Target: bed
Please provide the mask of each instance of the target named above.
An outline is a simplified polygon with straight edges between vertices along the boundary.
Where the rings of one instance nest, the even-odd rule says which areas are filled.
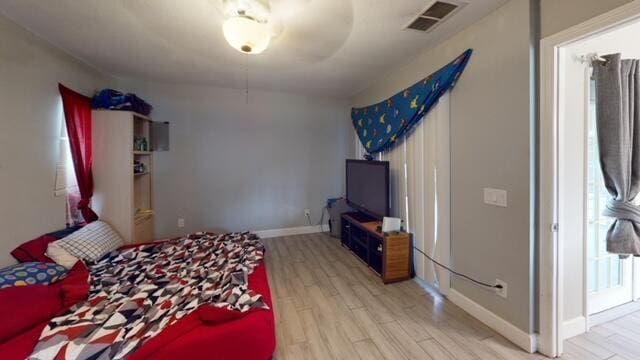
[[[174,359],[178,358],[195,359],[270,359],[275,349],[275,327],[272,306],[272,300],[264,262],[260,259],[248,276],[248,288],[255,298],[260,295],[258,305],[254,301],[250,303],[252,307],[243,312],[230,310],[226,307],[219,307],[208,305],[200,305],[164,328],[154,336],[147,339],[129,353],[125,353],[127,359]],[[34,355],[37,349],[43,347],[45,330],[52,331],[55,325],[67,325],[74,310],[81,311],[79,304],[90,304],[84,299],[95,297],[95,287],[97,272],[94,264],[88,267],[79,261],[71,270],[65,279],[48,286],[31,286],[0,290],[0,317],[11,320],[0,329],[0,338],[4,338],[0,348],[3,359],[24,359]],[[137,254],[149,249],[148,246],[124,246],[111,256]],[[14,333],[7,332],[8,327],[19,330]],[[91,287],[88,280],[93,275]],[[84,358],[91,358],[84,351]],[[238,301],[237,306],[245,306]]]

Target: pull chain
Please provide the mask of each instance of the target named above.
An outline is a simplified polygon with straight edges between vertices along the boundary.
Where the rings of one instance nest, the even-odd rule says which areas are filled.
[[[248,106],[249,100],[249,68],[248,70],[249,64],[249,56],[247,53],[245,56],[246,63],[245,61],[245,95],[246,103]]]

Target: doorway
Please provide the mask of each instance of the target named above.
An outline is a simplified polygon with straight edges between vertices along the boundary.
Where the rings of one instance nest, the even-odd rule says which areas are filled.
[[[563,354],[564,340],[588,331],[595,325],[640,309],[636,301],[640,296],[640,265],[634,258],[621,259],[606,252],[605,236],[613,219],[600,215],[609,197],[602,180],[598,155],[595,121],[596,105],[590,65],[592,57],[621,52],[624,58],[640,58],[640,43],[636,42],[640,30],[640,1],[635,1],[615,10],[543,40],[541,48],[541,90],[540,159],[540,248],[539,329],[538,348],[541,353],[553,357]]]
[[[606,249],[606,235],[615,219],[602,215],[603,211],[610,196],[605,186],[599,160],[599,156],[597,140],[595,82],[590,75],[591,71],[587,68],[587,87],[584,96],[586,103],[586,145],[585,149],[586,165],[585,173],[586,185],[584,190],[586,215],[582,223],[587,232],[584,236],[586,240],[585,262],[586,268],[586,315],[590,317],[601,313],[596,319],[605,319],[609,317],[605,312],[630,303],[635,300],[634,293],[638,294],[637,284],[634,280],[639,278],[637,260],[632,257],[622,259],[617,255],[608,253]],[[580,45],[579,49],[572,49],[579,51],[588,48],[593,50],[592,54],[597,54],[600,48],[602,52],[602,42],[611,37],[622,39],[628,38],[632,31],[640,31],[640,23],[627,26],[615,32],[589,40]],[[592,319],[588,323],[585,330],[598,323]],[[634,47],[640,48],[640,44],[629,43]],[[623,46],[618,51],[625,53],[624,48],[629,46]],[[566,334],[570,336],[575,334]]]
[[[621,53],[624,59],[640,56],[640,45],[634,40],[640,32],[640,21],[634,21],[590,36],[561,47],[558,56],[558,80],[559,86],[557,155],[558,167],[557,183],[558,189],[558,239],[562,248],[560,273],[563,292],[560,297],[562,309],[561,325],[563,332],[562,338],[567,339],[588,331],[590,327],[610,318],[605,312],[614,309],[620,314],[618,307],[634,302],[634,278],[640,278],[634,274],[633,258],[622,259],[617,255],[608,253],[606,249],[606,236],[615,219],[602,215],[611,196],[605,186],[600,164],[596,120],[597,105],[595,82],[592,78],[593,69],[592,62],[606,54]]]

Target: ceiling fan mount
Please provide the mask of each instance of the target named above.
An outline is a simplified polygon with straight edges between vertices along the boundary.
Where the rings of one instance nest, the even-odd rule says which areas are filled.
[[[268,0],[223,0],[223,6],[224,12],[227,17],[241,16],[249,18],[260,23],[265,23],[269,22],[271,13],[271,8]]]

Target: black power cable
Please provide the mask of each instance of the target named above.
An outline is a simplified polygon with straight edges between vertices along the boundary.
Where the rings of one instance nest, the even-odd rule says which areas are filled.
[[[472,278],[464,274],[458,272],[440,263],[425,253],[421,250],[414,246],[415,251],[416,250],[428,259],[442,268],[446,269],[448,271],[453,274],[466,279],[478,285],[483,286],[489,288],[497,289],[501,289],[504,287],[499,284],[492,285]]]

